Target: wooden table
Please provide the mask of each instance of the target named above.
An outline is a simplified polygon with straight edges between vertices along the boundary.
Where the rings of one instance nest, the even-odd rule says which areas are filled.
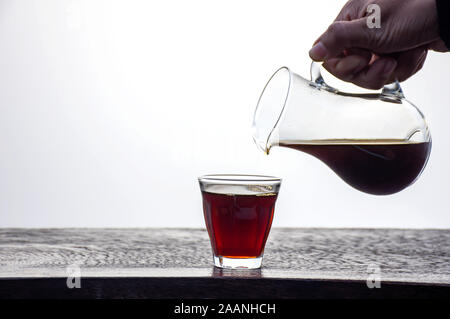
[[[233,298],[401,298],[450,297],[450,230],[342,229],[273,228],[266,247],[262,270],[221,270],[212,266],[211,250],[207,233],[204,229],[4,229],[0,230],[0,298]],[[76,276],[77,266],[81,273],[80,281],[81,287],[69,289],[67,285],[68,277]],[[381,288],[368,288],[376,283],[380,279]],[[72,278],[68,280],[75,284],[76,280]]]

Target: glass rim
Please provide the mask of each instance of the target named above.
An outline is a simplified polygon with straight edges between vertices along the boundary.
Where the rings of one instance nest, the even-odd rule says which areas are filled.
[[[292,87],[293,75],[292,71],[286,66],[282,66],[274,72],[266,83],[262,91],[259,96],[257,104],[253,114],[253,118],[252,127],[255,128],[256,126],[256,119],[261,108],[261,101],[263,97],[267,92],[269,85],[282,71],[286,71],[288,76],[288,85],[286,90],[283,96],[283,102],[281,108],[278,107],[280,111],[277,114],[276,119],[273,123],[270,133],[268,134],[266,138],[264,147],[260,144],[254,134],[253,137],[254,141],[260,149],[267,153],[270,148],[270,140],[273,132],[276,128],[285,110],[288,99],[291,94]]]
[[[281,182],[282,179],[274,176],[262,175],[240,174],[209,174],[198,177],[198,181],[213,182],[251,182],[257,183],[266,182]]]

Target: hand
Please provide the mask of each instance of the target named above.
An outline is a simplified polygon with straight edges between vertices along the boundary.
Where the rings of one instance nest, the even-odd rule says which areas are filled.
[[[335,20],[323,34],[317,39],[309,53],[311,58],[316,61],[324,61],[323,66],[332,74],[341,79],[369,89],[377,89],[396,80],[404,81],[422,68],[429,49],[443,52],[448,51],[439,35],[436,4],[434,0],[350,0],[345,5]],[[380,7],[381,23],[380,28],[369,28],[367,24],[367,6],[374,3]]]

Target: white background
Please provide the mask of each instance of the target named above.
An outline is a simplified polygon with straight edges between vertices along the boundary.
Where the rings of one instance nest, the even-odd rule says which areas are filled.
[[[252,142],[250,125],[257,99],[267,79],[278,66],[287,65],[300,74],[307,76],[309,65],[308,50],[313,42],[335,17],[345,1],[258,0],[74,1],[0,1],[0,227],[204,227],[201,200],[196,177],[208,173],[254,173],[275,175],[284,178],[273,226],[450,228],[450,133],[449,86],[450,54],[430,54],[421,73],[403,84],[405,95],[425,112],[433,137],[433,148],[429,164],[418,182],[401,193],[386,197],[366,195],[349,187],[322,163],[305,154],[287,149],[274,148],[270,156],[263,155]]]

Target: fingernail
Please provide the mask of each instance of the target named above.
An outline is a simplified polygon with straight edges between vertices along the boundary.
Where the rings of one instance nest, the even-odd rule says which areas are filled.
[[[394,70],[397,64],[395,60],[390,60],[392,59],[388,60],[387,60],[383,68],[382,73],[383,71],[383,76],[388,77]]]
[[[318,43],[313,46],[309,52],[310,57],[314,60],[319,61],[323,61],[328,53],[328,52],[324,45],[319,41]]]

